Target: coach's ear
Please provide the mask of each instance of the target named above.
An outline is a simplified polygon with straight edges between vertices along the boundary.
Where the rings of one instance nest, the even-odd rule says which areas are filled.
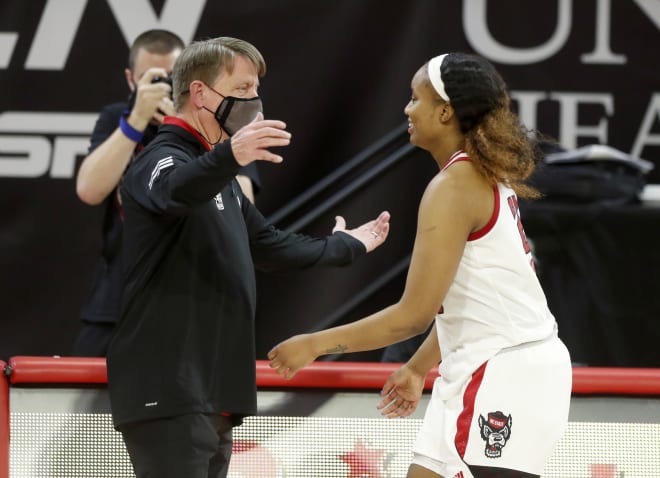
[[[195,80],[190,83],[188,91],[190,97],[190,101],[198,110],[204,108],[204,101],[207,90],[206,86],[201,80]]]

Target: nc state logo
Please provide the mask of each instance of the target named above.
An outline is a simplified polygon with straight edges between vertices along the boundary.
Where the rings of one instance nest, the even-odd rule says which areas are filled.
[[[491,458],[497,458],[501,457],[502,449],[510,437],[512,423],[512,419],[511,415],[506,416],[500,411],[488,413],[487,421],[480,413],[479,420],[479,424],[481,436],[486,442],[485,453],[486,457]]]

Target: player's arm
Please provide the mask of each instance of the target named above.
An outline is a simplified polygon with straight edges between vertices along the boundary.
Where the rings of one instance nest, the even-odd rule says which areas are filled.
[[[416,238],[404,292],[399,302],[359,321],[315,333],[296,336],[276,346],[269,354],[272,367],[289,377],[319,355],[336,353],[353,352],[375,349],[403,340],[425,331],[439,309],[456,273],[469,234],[480,220],[475,215],[474,203],[470,198],[473,191],[457,178],[461,175],[451,174],[440,174],[430,182],[421,201]]]
[[[403,365],[391,374],[384,385],[381,391],[382,400],[377,406],[381,413],[389,418],[410,416],[416,409],[422,396],[427,373],[440,362],[441,356],[437,334],[434,329],[427,336],[414,355]]]
[[[417,230],[413,251],[403,294],[397,303],[360,321],[317,333],[317,350],[330,354],[332,349],[345,347],[347,352],[359,351],[380,348],[424,332],[442,305],[442,301],[454,278],[468,236],[474,224],[464,206],[464,190],[450,177],[442,174],[435,177],[427,188],[420,204]]]
[[[441,351],[439,345],[437,332],[433,328],[413,356],[407,361],[406,365],[417,373],[425,376],[433,367],[438,365],[442,358]]]

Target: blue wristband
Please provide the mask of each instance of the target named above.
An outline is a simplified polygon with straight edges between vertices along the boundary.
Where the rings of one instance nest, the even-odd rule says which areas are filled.
[[[139,144],[143,136],[143,132],[141,132],[132,127],[126,120],[124,116],[120,116],[119,126],[123,134],[129,139]]]

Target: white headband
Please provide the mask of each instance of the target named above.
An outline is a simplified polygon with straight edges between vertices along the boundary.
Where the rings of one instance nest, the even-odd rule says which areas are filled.
[[[431,84],[442,99],[447,102],[450,102],[449,96],[446,94],[444,83],[441,77],[441,66],[443,61],[447,54],[443,54],[435,57],[430,60],[428,64],[428,74]]]

